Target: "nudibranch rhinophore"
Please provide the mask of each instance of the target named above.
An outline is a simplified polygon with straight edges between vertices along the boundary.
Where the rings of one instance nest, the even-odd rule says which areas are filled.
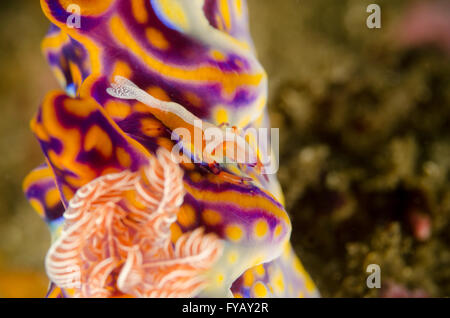
[[[267,75],[257,59],[248,28],[247,6],[245,0],[41,0],[41,7],[52,25],[41,47],[63,89],[48,93],[31,122],[31,127],[45,155],[45,163],[30,173],[24,182],[24,190],[31,204],[49,225],[52,235],[52,244],[44,262],[51,282],[47,297],[317,297],[319,293],[290,245],[291,223],[283,205],[283,197],[275,175],[263,158],[273,157],[271,144],[256,145],[254,131],[269,127],[267,112]],[[211,128],[226,132],[232,126],[232,134],[213,147],[202,141],[198,143],[182,137],[180,130],[204,138]],[[249,161],[242,163],[231,149],[244,149]],[[173,150],[178,145],[185,160],[174,161]],[[220,156],[221,149],[226,151],[226,156]]]

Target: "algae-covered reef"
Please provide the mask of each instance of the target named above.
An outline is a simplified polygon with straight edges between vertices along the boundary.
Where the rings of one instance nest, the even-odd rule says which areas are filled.
[[[287,208],[293,219],[293,240],[299,254],[323,295],[332,297],[393,296],[450,296],[450,184],[449,180],[450,156],[450,57],[434,45],[411,47],[402,45],[401,28],[410,22],[403,19],[411,1],[379,1],[382,12],[382,29],[370,30],[365,27],[367,1],[281,1],[276,9],[264,11],[267,16],[277,14],[271,18],[278,21],[260,41],[267,45],[263,60],[272,79],[271,102],[272,126],[281,128],[281,164],[279,176],[286,196]],[[381,265],[382,290],[366,288],[366,267],[370,264]]]

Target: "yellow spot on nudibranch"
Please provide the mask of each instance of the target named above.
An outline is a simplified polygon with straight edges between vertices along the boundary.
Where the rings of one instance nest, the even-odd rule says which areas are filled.
[[[221,214],[218,212],[213,210],[207,209],[202,212],[202,217],[204,221],[207,225],[214,226],[220,224],[220,223],[222,220]]]
[[[128,104],[124,103],[114,100],[109,100],[105,105],[105,109],[110,116],[117,119],[123,119],[127,117],[131,112],[131,108]]]
[[[222,107],[218,107],[216,111],[215,112],[215,120],[218,125],[219,123],[219,125],[224,123],[228,123],[229,121],[228,113],[226,109]]]
[[[178,213],[178,221],[182,226],[187,227],[191,226],[195,223],[196,219],[196,212],[192,206],[188,204],[184,204],[180,209]]]
[[[255,268],[255,272],[258,276],[262,277],[265,273],[265,270],[263,264],[259,264],[261,265],[257,265]]]
[[[147,93],[148,93],[155,98],[160,100],[162,101],[166,101],[166,102],[170,101],[170,98],[165,91],[161,88],[156,86],[153,86],[147,89]]]
[[[120,60],[115,63],[112,74],[110,77],[111,81],[117,76],[121,76],[126,78],[130,78],[133,72],[129,65],[125,62]]]
[[[183,234],[178,224],[174,223],[173,223],[170,228],[171,230],[171,239],[172,243],[176,243],[176,242],[181,235]]]
[[[225,279],[224,274],[220,273],[216,276],[216,281],[218,285],[222,285],[223,284]]]
[[[147,38],[151,45],[161,50],[167,50],[170,46],[170,44],[165,37],[162,32],[154,28],[147,28],[146,30],[146,34]]]
[[[282,232],[283,227],[281,226],[283,225],[278,224],[275,228],[274,233],[274,237],[276,238],[280,236]]]
[[[147,1],[148,0],[133,0],[132,2],[131,0],[132,10],[133,16],[135,17],[136,21],[142,24],[146,23],[148,20],[148,16],[147,9],[145,5]]]
[[[228,260],[229,264],[233,264],[236,263],[237,260],[239,255],[237,251],[230,251],[228,254]]]
[[[266,286],[261,282],[257,282],[253,287],[253,293],[256,298],[262,298],[267,297],[268,293]]]
[[[166,17],[168,19],[174,24],[183,29],[187,29],[189,27],[189,23],[184,10],[183,8],[177,1],[173,0],[159,0],[158,2],[160,6],[161,10],[161,11]]]
[[[126,150],[121,147],[117,147],[116,149],[116,153],[117,159],[120,164],[122,167],[127,168],[131,166],[131,159],[130,155]]]
[[[225,233],[228,238],[232,241],[237,242],[241,240],[243,235],[243,231],[241,227],[237,225],[228,225],[225,229]]]
[[[55,206],[60,202],[60,196],[59,191],[55,188],[53,188],[46,192],[45,197],[45,202],[46,206],[50,207],[54,207]]]
[[[254,233],[256,237],[260,239],[266,236],[268,232],[269,228],[267,222],[264,220],[260,220],[256,222],[254,226]]]
[[[212,50],[211,52],[211,56],[215,59],[214,60],[221,62],[225,61],[227,58],[225,54],[220,51],[216,50]]]
[[[253,285],[254,281],[254,276],[252,270],[247,270],[243,275],[243,283],[244,287],[251,287]]]
[[[280,292],[284,292],[285,287],[284,283],[284,279],[283,275],[281,271],[278,271],[273,279],[274,285],[276,290]]]
[[[90,128],[85,137],[84,146],[84,151],[90,151],[94,149],[98,150],[104,157],[109,158],[111,155],[113,150],[113,146],[111,141],[107,133],[97,125],[95,125]]]

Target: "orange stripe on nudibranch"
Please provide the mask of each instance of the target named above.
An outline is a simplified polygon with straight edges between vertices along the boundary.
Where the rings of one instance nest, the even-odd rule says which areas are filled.
[[[43,179],[45,179],[50,178],[50,179],[54,178],[54,174],[52,170],[48,167],[44,167],[46,168],[39,168],[34,170],[30,173],[28,174],[23,183],[23,190],[25,191],[33,184]]]
[[[241,17],[243,13],[242,2],[242,0],[235,0],[235,2],[236,12],[239,17]]]
[[[70,41],[70,39],[66,33],[60,31],[54,34],[49,35],[45,37],[41,44],[41,48],[44,52],[57,50],[59,51],[64,44],[68,44]]]
[[[110,21],[110,28],[116,40],[120,42],[125,47],[143,60],[148,67],[162,74],[166,77],[182,81],[195,82],[203,82],[210,83],[218,82],[222,83],[224,91],[228,93],[234,92],[238,86],[258,86],[262,81],[266,73],[248,74],[238,74],[234,72],[226,73],[217,68],[206,66],[201,66],[193,68],[182,68],[171,65],[159,60],[143,49],[133,37],[121,20],[119,16],[113,16]]]
[[[232,26],[231,25],[231,19],[230,10],[228,2],[228,0],[219,0],[220,10],[221,13],[224,20],[224,24],[225,30],[230,30]]]
[[[248,210],[258,209],[278,218],[282,221],[284,221],[287,227],[290,227],[290,220],[285,210],[281,207],[276,206],[273,201],[263,196],[258,196],[230,190],[219,192],[214,192],[203,189],[199,189],[187,184],[185,186],[187,191],[193,196],[203,201],[212,203],[217,202],[228,202],[231,204],[238,204],[240,209],[244,213]]]

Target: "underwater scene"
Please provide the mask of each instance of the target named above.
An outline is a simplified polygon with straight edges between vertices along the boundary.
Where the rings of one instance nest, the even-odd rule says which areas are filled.
[[[0,298],[425,298],[450,297],[450,1],[442,0],[44,0],[0,2],[0,109],[0,243]]]

